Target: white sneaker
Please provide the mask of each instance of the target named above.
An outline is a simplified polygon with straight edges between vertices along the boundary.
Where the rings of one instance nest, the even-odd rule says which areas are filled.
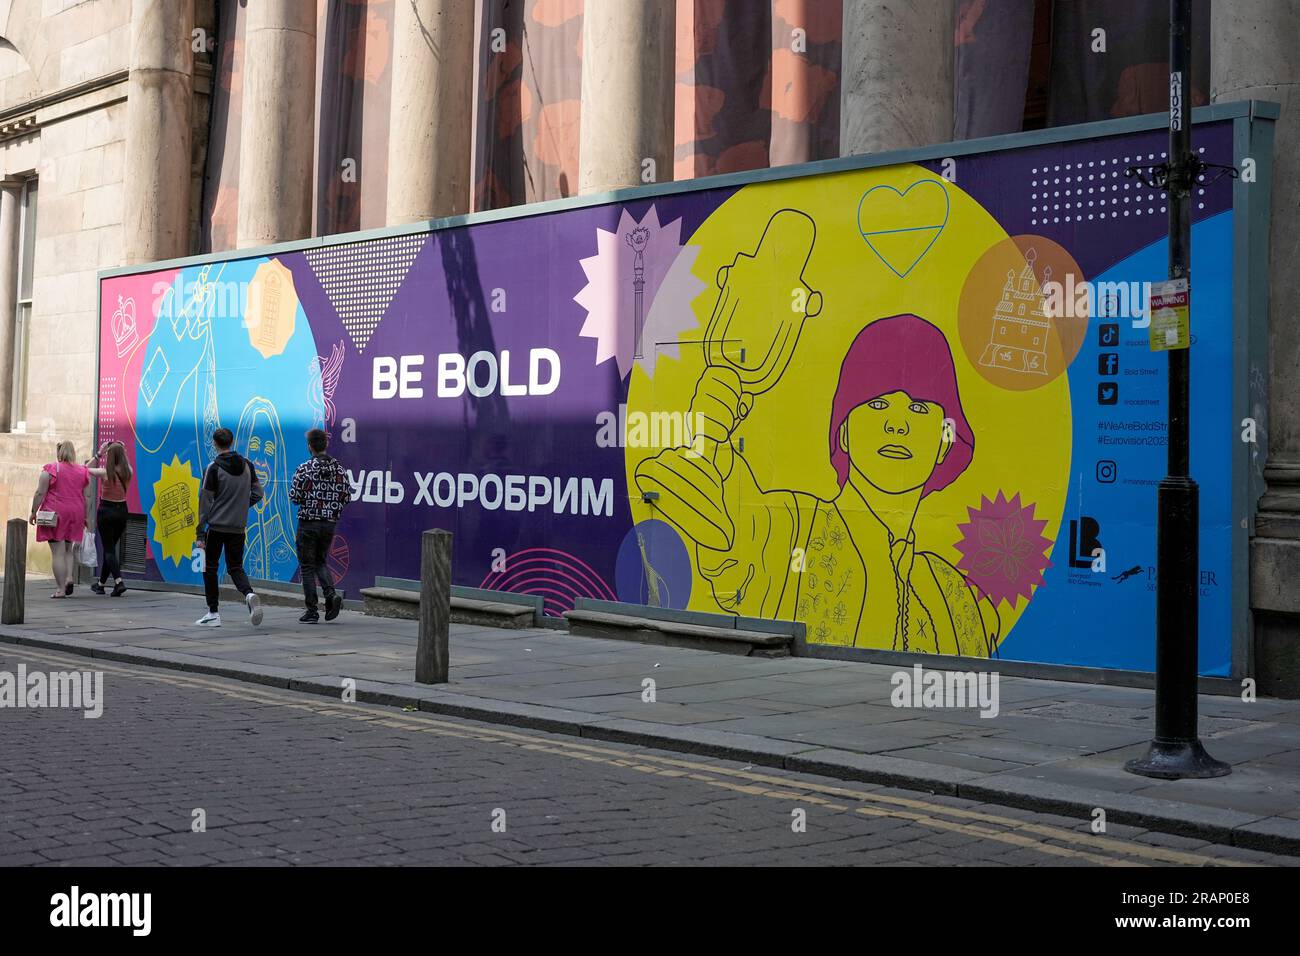
[[[196,625],[206,627],[220,627],[222,624],[219,613],[208,612],[201,618],[195,622]]]
[[[260,625],[263,619],[263,610],[260,603],[260,598],[254,593],[250,593],[246,598],[246,602],[248,606],[250,615],[250,623],[254,626]]]

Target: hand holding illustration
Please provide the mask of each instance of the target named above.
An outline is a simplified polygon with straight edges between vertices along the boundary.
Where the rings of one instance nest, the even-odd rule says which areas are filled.
[[[803,273],[813,251],[817,227],[811,218],[799,210],[781,209],[772,215],[752,252],[741,251],[717,273],[719,292],[705,335],[705,366],[695,392],[688,426],[692,431],[690,446],[666,450],[636,467],[636,480],[639,490],[659,494],[662,515],[703,548],[725,552],[734,542],[735,526],[724,499],[724,482],[732,472],[731,433],[751,409],[754,396],[774,386],[789,364],[805,321],[821,312],[823,297],[806,283]]]
[[[711,366],[706,368],[698,382],[692,400],[687,425],[691,451],[717,464],[724,479],[730,471],[729,455],[725,468],[717,452],[720,446],[729,444],[731,436],[738,424],[749,414],[754,396],[744,391],[738,374],[731,366]]]
[[[792,356],[806,320],[821,313],[822,295],[807,284],[803,272],[813,252],[816,230],[813,220],[801,211],[783,208],[772,215],[753,253],[741,252],[717,273],[719,294],[706,334],[708,365],[734,367],[749,392],[760,393],[772,387],[782,376]]]
[[[696,566],[709,583],[717,605],[725,612],[762,617],[778,616],[791,567],[791,556],[797,543],[799,524],[799,495],[789,491],[766,491],[760,487],[747,461],[741,455],[729,456],[730,443],[723,443],[718,449],[726,450],[733,467],[723,485],[722,502],[725,513],[735,519],[731,536],[723,550],[696,543]]]
[[[687,446],[666,449],[653,458],[641,463],[636,470],[637,485],[643,492],[654,491],[661,493],[665,516],[696,542],[707,548],[724,552],[732,546],[735,530],[728,509],[726,480],[733,471],[734,455],[730,440],[738,424],[749,412],[754,397],[744,391],[738,372],[731,365],[707,366],[697,383],[686,425]]]

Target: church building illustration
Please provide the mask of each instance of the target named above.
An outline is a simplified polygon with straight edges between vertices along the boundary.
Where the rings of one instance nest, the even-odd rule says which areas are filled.
[[[1031,247],[1026,253],[1026,264],[1018,279],[1014,270],[1008,270],[1000,301],[994,312],[990,340],[979,361],[985,367],[1006,369],[1029,374],[1048,375],[1046,348],[1050,326],[1043,308],[1042,288],[1051,280],[1051,266],[1045,268],[1041,286],[1033,269],[1037,252]]]

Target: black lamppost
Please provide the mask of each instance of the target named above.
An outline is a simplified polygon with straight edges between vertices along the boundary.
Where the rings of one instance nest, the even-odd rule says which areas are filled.
[[[1145,756],[1128,761],[1124,769],[1135,774],[1166,779],[1219,777],[1232,772],[1229,765],[1210,756],[1198,737],[1198,547],[1199,507],[1198,486],[1189,473],[1189,362],[1190,330],[1186,340],[1168,350],[1168,471],[1158,488],[1156,671],[1156,733]],[[1167,192],[1169,244],[1169,279],[1188,280],[1186,306],[1190,312],[1191,191],[1203,166],[1191,149],[1190,55],[1191,0],[1170,0],[1170,114],[1168,163],[1151,170],[1151,180]],[[1141,176],[1134,167],[1126,173]]]

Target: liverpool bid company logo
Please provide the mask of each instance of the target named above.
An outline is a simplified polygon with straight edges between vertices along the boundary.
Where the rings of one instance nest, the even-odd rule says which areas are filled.
[[[1096,518],[1084,515],[1078,520],[1070,520],[1069,525],[1069,565],[1073,568],[1095,568],[1096,560],[1103,552],[1100,537],[1100,525]]]

